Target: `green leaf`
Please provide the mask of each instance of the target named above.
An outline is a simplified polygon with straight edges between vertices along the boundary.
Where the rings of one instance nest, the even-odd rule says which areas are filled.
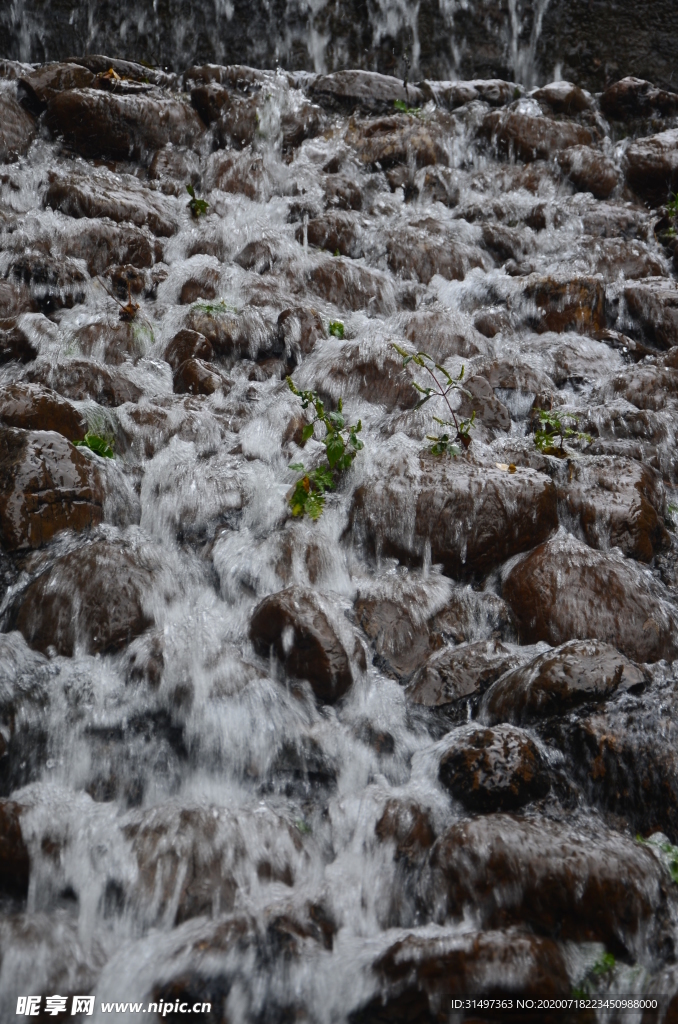
[[[328,417],[333,427],[337,430],[343,429],[344,425],[344,418],[341,412],[331,412]]]
[[[86,447],[101,457],[108,458],[114,458],[113,446],[113,441],[104,437],[88,431],[83,440],[72,442],[76,446]]]
[[[329,322],[329,331],[330,335],[334,336],[340,339],[344,339],[344,326],[343,322],[334,320]]]
[[[195,199],[195,192],[193,187],[190,183],[186,185],[186,189],[189,195],[192,199]]]
[[[288,466],[288,469],[294,471],[299,471],[304,472],[304,467],[303,463],[293,463]]]
[[[305,444],[313,434],[314,430],[314,425],[311,423],[304,426],[302,430],[302,444]]]
[[[329,435],[325,440],[328,461],[331,469],[334,469],[335,465],[344,453],[345,447],[345,443],[340,434],[334,433]]]

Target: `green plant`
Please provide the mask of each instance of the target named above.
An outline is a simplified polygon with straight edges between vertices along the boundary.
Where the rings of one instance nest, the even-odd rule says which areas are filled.
[[[667,504],[667,517],[669,529],[675,530],[676,526],[678,523],[678,505],[672,504]]]
[[[452,438],[447,431],[440,435],[427,435],[427,440],[433,441],[430,450],[434,455],[449,454],[456,457],[471,445],[470,431],[474,427],[476,415],[474,411],[469,419],[458,418],[451,406],[448,396],[456,390],[469,397],[473,397],[461,384],[465,373],[463,365],[458,376],[453,378],[445,368],[436,362],[431,356],[424,352],[411,353],[394,343],[393,348],[403,357],[403,367],[411,362],[425,370],[433,380],[433,386],[424,386],[413,380],[413,387],[423,396],[414,408],[419,409],[434,397],[443,399],[452,418],[448,421],[435,416],[432,418],[443,427],[453,428],[455,432]]]
[[[394,107],[397,111],[405,113],[416,116],[420,113],[420,107],[410,107],[405,101],[401,100],[394,100]]]
[[[575,414],[565,413],[561,417],[558,413],[551,410],[537,410],[541,427],[535,431],[535,445],[542,453],[563,458],[567,453],[564,444],[565,440],[572,438],[585,441],[590,444],[592,440],[591,435],[576,430],[578,419]],[[563,418],[574,422],[574,428],[563,424]],[[560,444],[556,446],[556,438],[560,438]]]
[[[364,446],[358,435],[362,429],[361,421],[354,425],[347,425],[343,413],[343,402],[339,401],[337,411],[327,413],[316,391],[298,389],[291,378],[287,376],[287,382],[291,392],[301,399],[303,409],[313,408],[315,414],[312,422],[306,424],[302,430],[301,445],[305,444],[313,434],[316,423],[325,428],[325,435],[322,441],[326,451],[326,461],[318,467],[307,472],[302,463],[292,463],[289,469],[304,473],[297,481],[289,499],[292,515],[301,518],[305,513],[313,520],[317,520],[323,513],[326,492],[336,488],[338,474],[349,469],[358,453]]]
[[[204,200],[196,197],[194,188],[191,184],[187,184],[186,189],[190,197],[189,203],[187,205],[194,217],[198,218],[206,213],[210,205]]]
[[[591,969],[590,973],[595,976],[600,976],[609,975],[614,969],[616,965],[616,960],[613,954],[605,951],[598,959]]]
[[[659,839],[644,839],[641,835],[636,835],[636,841],[645,846],[657,849],[663,856],[662,858],[671,876],[674,883],[678,883],[678,847],[668,842],[663,842]]]
[[[72,442],[75,446],[88,448],[96,454],[102,457],[109,458],[114,458],[113,445],[113,439],[88,431],[83,439]]]
[[[344,326],[343,322],[333,320],[329,322],[329,327],[328,327],[330,335],[331,335],[340,339],[344,339]]]
[[[239,310],[235,307],[222,300],[213,302],[198,301],[192,304],[192,309],[211,315],[216,315],[224,313],[230,313],[239,314]]]

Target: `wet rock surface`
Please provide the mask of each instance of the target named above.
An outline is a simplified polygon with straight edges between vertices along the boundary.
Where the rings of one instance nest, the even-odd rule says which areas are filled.
[[[674,972],[676,929],[678,578],[676,425],[678,386],[674,176],[677,83],[596,72],[586,55],[558,81],[522,86],[487,56],[486,76],[417,78],[336,68],[334,55],[322,75],[197,61],[185,72],[70,51],[41,66],[0,61],[0,661],[0,1018],[10,1018],[22,993],[90,993],[100,1001],[210,1000],[220,1021],[440,1021],[457,994],[499,995],[650,994]],[[331,473],[319,409],[337,431],[355,425],[356,456]],[[445,33],[422,6],[421,62]],[[469,26],[486,4],[463,8]],[[562,5],[542,10],[545,27]]]

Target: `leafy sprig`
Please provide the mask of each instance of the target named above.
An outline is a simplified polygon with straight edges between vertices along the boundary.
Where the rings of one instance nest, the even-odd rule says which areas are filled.
[[[415,407],[415,411],[435,397],[443,400],[452,418],[448,420],[434,416],[433,419],[443,427],[453,428],[454,436],[447,431],[439,435],[427,435],[427,440],[433,441],[430,450],[433,455],[449,454],[456,457],[470,446],[472,440],[469,434],[475,423],[475,410],[469,419],[458,418],[450,403],[448,396],[457,390],[471,399],[471,393],[462,386],[465,369],[463,365],[458,377],[452,377],[448,371],[425,352],[412,353],[396,344],[392,345],[403,358],[403,367],[411,362],[423,369],[428,373],[433,382],[433,386],[425,386],[413,380],[412,385],[422,397]]]
[[[194,187],[190,183],[186,185],[186,189],[190,197],[190,199],[187,205],[194,217],[198,218],[202,215],[206,215],[209,205],[205,200],[196,197]]]
[[[590,444],[593,440],[591,435],[577,430],[578,417],[570,413],[563,413],[562,418],[558,413],[551,410],[537,410],[541,427],[535,431],[535,445],[542,453],[562,458],[567,454],[564,444],[565,440],[573,438],[577,440],[583,440]],[[563,423],[563,418],[574,422],[574,426],[569,426]],[[559,445],[555,443],[559,437]]]
[[[87,432],[84,439],[74,441],[73,444],[79,447],[86,447],[98,455],[107,458],[114,458],[113,445],[112,439],[97,434],[92,432]]]
[[[314,470],[306,471],[302,463],[292,463],[289,468],[304,475],[297,480],[289,501],[293,517],[300,517],[306,514],[315,521],[322,515],[325,504],[325,493],[336,488],[338,474],[349,469],[358,453],[365,446],[358,436],[362,429],[361,420],[356,424],[346,424],[343,412],[343,403],[340,398],[336,411],[327,412],[324,404],[316,391],[298,389],[290,376],[286,378],[290,389],[301,401],[303,410],[311,408],[314,414],[312,421],[303,427],[301,441],[302,446],[312,437],[317,423],[324,427],[325,435],[322,439],[326,453],[326,461]]]

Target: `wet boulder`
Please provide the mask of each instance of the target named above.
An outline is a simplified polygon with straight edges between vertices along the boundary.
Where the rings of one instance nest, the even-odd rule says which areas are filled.
[[[460,315],[448,310],[423,310],[403,315],[401,322],[402,335],[417,349],[427,352],[438,362],[443,362],[451,356],[456,355],[466,358],[486,353],[487,345],[481,333]]]
[[[396,298],[393,284],[388,275],[341,257],[321,257],[309,272],[310,286],[321,298],[339,308],[346,310],[365,310],[374,315],[391,315],[396,309]]]
[[[86,301],[87,275],[76,261],[36,251],[27,251],[13,257],[6,271],[6,275],[10,280],[25,285],[34,301],[43,313],[50,313],[57,309],[70,308]]]
[[[602,274],[606,281],[615,282],[620,278],[630,280],[663,276],[664,269],[662,262],[647,244],[640,241],[612,238],[604,238],[596,241],[591,247],[594,260],[594,271]]]
[[[26,152],[35,135],[35,124],[33,119],[19,104],[9,92],[1,92],[0,97],[0,164],[13,161]]]
[[[59,556],[19,595],[12,612],[12,626],[21,632],[30,646],[44,653],[53,647],[58,654],[71,658],[76,650],[90,654],[113,652],[123,647],[149,627],[153,621],[147,604],[156,579],[157,564],[154,557],[125,543],[101,537],[86,545]]]
[[[199,332],[186,328],[178,332],[166,347],[163,358],[168,362],[175,372],[186,359],[198,358],[208,362],[213,358],[213,349],[211,343]]]
[[[346,141],[355,149],[360,162],[373,169],[386,169],[399,165],[408,165],[412,163],[418,168],[436,165],[448,165],[449,159],[444,143],[444,136],[438,132],[433,124],[426,124],[415,118],[400,114],[393,115],[376,120],[357,124],[349,128]]]
[[[439,643],[429,631],[428,625],[418,619],[408,607],[397,601],[365,598],[359,598],[355,605],[356,619],[372,643],[374,651],[373,663],[382,669],[402,681],[407,680],[418,667],[424,662]]]
[[[359,183],[348,175],[336,173],[327,175],[323,182],[325,204],[328,209],[351,210],[361,210],[363,205],[363,194]]]
[[[580,333],[592,333],[605,328],[605,291],[602,278],[564,275],[543,276],[539,274],[531,274],[522,281],[511,301],[511,307],[523,313],[530,325],[539,333],[550,331],[558,332],[573,331]]]
[[[403,367],[403,360],[390,345],[376,343],[354,342],[336,342],[332,339],[323,346],[323,352],[314,359],[314,373],[323,372],[323,392],[336,402],[353,394],[374,405],[382,405],[389,410],[413,410],[420,397],[412,383],[413,378],[409,369]],[[306,380],[303,368],[298,375],[299,382]]]
[[[628,284],[624,290],[624,296],[630,313],[638,322],[644,334],[662,349],[678,345],[678,288],[673,280],[663,277],[646,281]]]
[[[543,798],[551,789],[547,764],[535,743],[523,729],[510,725],[499,725],[491,729],[474,723],[453,730],[446,739],[444,750],[440,757],[438,774],[441,784],[468,810],[482,812],[516,810],[533,801]]]
[[[139,227],[125,221],[121,224],[114,223],[110,217],[111,211],[109,207],[104,218],[81,216],[73,230],[60,233],[56,240],[55,249],[64,256],[84,260],[91,276],[103,274],[109,267],[123,265],[143,269],[151,267],[163,257],[161,245],[147,228]],[[66,205],[64,212],[77,210],[76,205],[70,206]]]
[[[487,690],[481,702],[480,719],[491,725],[502,722],[524,725],[563,713],[583,704],[604,701],[618,690],[625,691],[644,689],[648,681],[647,672],[636,665],[610,645],[597,640],[573,641],[539,655],[527,664],[508,671]]]
[[[587,544],[604,550],[618,546],[624,554],[644,562],[650,562],[656,551],[667,546],[669,539],[663,520],[665,501],[664,489],[658,473],[635,460],[600,456],[568,460],[567,479],[558,483],[558,497],[572,517],[580,522]]]
[[[179,98],[161,94],[118,95],[93,89],[84,88],[60,92],[48,101],[44,122],[54,134],[62,137],[68,146],[82,156],[90,159],[105,157],[116,160],[147,159],[157,150],[170,143],[180,146],[195,144],[204,130],[202,123],[193,109]]]
[[[571,147],[560,152],[557,157],[558,164],[566,177],[570,180],[579,191],[590,192],[598,199],[607,199],[616,187],[619,181],[619,174],[614,163],[601,152],[588,146],[581,145]]]
[[[22,835],[21,824],[22,805],[10,800],[0,800],[0,891],[5,896],[24,898],[27,894],[28,890],[30,864],[28,851]]]
[[[316,102],[332,110],[337,109],[351,110],[358,107],[371,111],[392,111],[396,101],[403,102],[410,106],[421,105],[423,95],[417,86],[405,86],[402,81],[392,76],[361,70],[348,70],[315,77],[309,84],[309,91]]]
[[[655,207],[665,202],[671,193],[678,189],[678,129],[672,129],[667,131],[632,142],[626,150],[623,164],[627,184],[639,197]]]
[[[673,940],[669,924],[670,915],[669,874],[650,851],[622,835],[604,830],[596,818],[595,826],[576,828],[542,818],[529,820],[499,813],[456,823],[441,837],[432,849],[432,888],[445,896],[444,918],[460,919],[468,906],[486,929],[521,924],[544,936],[562,940],[602,942],[614,955],[636,959],[673,956]]]
[[[107,366],[82,358],[72,358],[54,366],[45,362],[37,362],[27,375],[27,379],[50,388],[66,398],[76,401],[91,399],[103,406],[114,407],[129,402],[137,402],[143,391],[127,377],[122,369]]]
[[[446,574],[456,579],[484,575],[513,555],[530,548],[550,534],[557,526],[556,493],[552,480],[528,468],[510,474],[494,465],[476,465],[460,457],[454,460],[440,459],[426,455],[409,465],[399,460],[356,490],[351,514],[354,532],[370,546],[409,562],[421,563],[428,542],[433,563],[443,565]]]
[[[53,431],[31,431],[0,427],[0,529],[2,545],[6,550],[14,551],[40,547],[62,529],[82,530],[101,523],[103,514],[104,487],[99,470],[92,460],[79,451],[62,435]]]
[[[460,933],[456,931],[438,933],[435,937],[415,929],[399,938],[375,961],[372,969],[379,982],[380,993],[350,1016],[350,1024],[402,1024],[415,1021],[425,1024],[444,1019],[449,1013],[450,999],[483,998],[507,999],[512,997],[543,998],[568,997],[572,991],[564,955],[557,942],[514,929]]]
[[[45,110],[49,101],[62,91],[67,90],[93,87],[96,81],[95,76],[86,68],[73,63],[58,62],[44,65],[18,79],[17,94],[22,105],[34,115],[38,116]]]
[[[406,279],[418,280],[427,285],[436,274],[448,280],[463,280],[468,272],[474,268],[488,269],[490,264],[486,255],[477,247],[448,237],[430,222],[425,222],[419,227],[415,226],[395,232],[387,241],[387,259],[390,270]]]
[[[117,175],[99,168],[87,175],[76,172],[61,176],[54,175],[45,193],[44,205],[74,218],[107,218],[117,223],[130,222],[138,227],[148,227],[153,234],[160,236],[170,236],[176,232],[177,226],[173,210],[163,196],[145,187],[135,178],[129,175]],[[128,245],[139,244],[138,234],[132,233],[127,240]],[[142,242],[143,266],[148,265]],[[136,261],[127,259],[123,262],[133,262],[138,265]]]
[[[433,81],[427,80],[418,84],[426,100],[434,100],[437,105],[450,110],[454,110],[469,103],[479,100],[493,107],[502,107],[515,100],[521,91],[521,87],[512,82],[507,82],[500,79],[476,79],[464,81]]]
[[[592,95],[571,82],[562,80],[549,83],[532,93],[532,98],[545,105],[555,114],[563,114],[567,116],[573,116],[594,108],[595,102]]]
[[[341,210],[329,210],[321,217],[310,220],[306,228],[307,240],[309,244],[328,251],[334,255],[338,254],[352,258],[360,258],[363,254],[363,231],[359,222],[353,213]],[[299,227],[296,232],[297,241],[303,242],[304,227]]]
[[[343,641],[315,593],[299,587],[292,587],[264,599],[255,610],[250,623],[249,635],[258,653],[267,658],[272,648],[291,676],[309,681],[317,698],[326,703],[332,703],[341,698],[353,683],[353,673],[350,659]],[[364,653],[356,640],[353,656],[364,668]]]
[[[278,317],[278,335],[283,350],[292,358],[298,360],[298,356],[308,356],[313,350],[318,340],[326,338],[326,331],[322,318],[316,309],[304,306],[294,306],[283,310]]]
[[[525,656],[520,649],[510,648],[495,638],[467,643],[462,643],[455,647],[446,646],[432,654],[413,676],[407,688],[407,698],[411,703],[428,707],[443,707],[461,701],[466,705],[468,698],[477,697],[499,677],[524,661]],[[439,615],[434,621],[437,626],[440,621]]]
[[[436,836],[429,810],[414,801],[392,798],[387,802],[375,827],[375,834],[381,843],[393,842],[397,855],[410,863],[419,862],[434,843]]]
[[[457,586],[452,591],[443,609],[436,614],[432,622],[432,628],[447,640],[457,644],[493,638],[507,640],[516,639],[515,627],[510,610],[505,602],[491,591],[475,590],[470,586]]]
[[[137,359],[144,354],[144,339],[149,340],[148,336],[132,323],[123,322],[105,317],[88,324],[84,324],[73,332],[72,342],[82,354],[109,365],[121,365],[127,360]]]
[[[648,81],[629,76],[615,82],[605,89],[600,99],[601,110],[609,119],[617,121],[627,121],[639,118],[649,118],[657,115],[670,116],[678,112],[678,95],[658,88]]]
[[[517,158],[524,162],[539,160],[550,160],[558,151],[574,146],[591,144],[593,137],[589,130],[573,122],[560,121],[515,110],[493,111],[487,114],[481,123],[480,134],[491,141],[500,154]]]
[[[18,324],[15,318],[0,319],[0,365],[9,362],[16,361],[20,363],[26,363],[31,362],[37,358],[38,350],[25,332]],[[2,293],[0,289],[0,303],[4,302]]]
[[[478,424],[490,430],[511,431],[511,416],[505,405],[496,397],[493,387],[486,378],[478,374],[473,374],[463,380],[465,392],[459,410],[460,415],[467,418],[476,415]]]
[[[175,394],[210,395],[218,391],[230,390],[230,383],[224,374],[203,359],[194,357],[190,357],[182,362],[175,370],[173,374],[173,389]]]
[[[150,84],[170,89],[177,88],[177,77],[159,68],[101,54],[87,54],[83,56],[71,58],[71,62],[87,69],[105,82],[114,88],[121,88],[126,83],[133,83]],[[107,83],[104,76],[112,70],[119,76],[123,84],[117,83],[115,79]]]
[[[661,659],[674,660],[678,655],[678,616],[669,601],[669,592],[646,570],[616,552],[604,553],[591,548],[562,531],[549,541],[542,543],[510,570],[503,583],[503,595],[517,618],[523,642],[534,643],[543,640],[556,647],[570,640],[598,639],[615,647],[629,658],[638,662],[654,662]]]
[[[197,304],[192,306],[185,321],[184,328],[202,334],[211,345],[215,357],[223,359],[244,358],[259,359],[283,354],[284,344],[279,337],[278,323],[254,307],[247,307],[240,312],[231,311],[221,303],[216,303],[211,307],[207,304]]]
[[[82,439],[87,431],[87,425],[84,417],[72,404],[64,399],[55,392],[38,384],[18,382],[0,388],[0,422],[7,426],[36,431],[54,431],[73,441]]]

